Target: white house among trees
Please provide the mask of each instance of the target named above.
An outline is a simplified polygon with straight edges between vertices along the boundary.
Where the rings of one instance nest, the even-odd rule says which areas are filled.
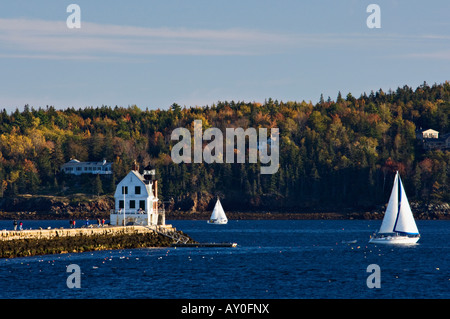
[[[435,130],[431,129],[426,129],[428,130],[421,130],[417,131],[416,135],[418,139],[426,139],[435,138],[435,139],[439,138],[439,132]]]
[[[71,159],[70,161],[60,166],[62,171],[67,174],[77,175],[86,174],[90,174],[111,175],[112,173],[112,162],[108,162],[104,159],[103,162],[81,162],[76,159]]]
[[[435,130],[431,129],[425,130],[420,130],[416,132],[416,137],[421,141],[422,145],[425,150],[435,149],[439,149],[443,150],[450,149],[450,133],[442,134]]]

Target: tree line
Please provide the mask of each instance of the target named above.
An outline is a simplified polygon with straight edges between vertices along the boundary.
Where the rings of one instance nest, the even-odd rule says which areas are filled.
[[[220,101],[210,106],[183,107],[175,103],[167,109],[143,110],[136,106],[122,107],[114,106],[56,109],[52,106],[35,108],[28,105],[9,114],[4,108],[0,113],[0,197],[13,196],[20,194],[57,194],[65,195],[73,193],[113,194],[116,185],[130,170],[134,159],[143,167],[149,164],[156,168],[162,200],[172,199],[175,206],[183,209],[183,204],[203,209],[213,196],[220,196],[230,209],[259,209],[288,210],[369,207],[386,203],[389,195],[395,171],[399,171],[410,199],[426,202],[450,202],[449,177],[450,150],[424,151],[416,135],[416,130],[432,128],[443,134],[450,131],[450,82],[430,86],[425,82],[415,89],[406,86],[385,92],[381,90],[361,94],[357,99],[349,92],[345,97],[339,92],[335,100],[320,98],[319,103],[274,100],[270,98],[263,102]],[[176,142],[169,139],[174,128],[185,127],[192,132],[194,120],[202,120],[203,128],[217,127],[224,132],[227,127],[280,128],[280,164],[278,172],[272,175],[260,175],[260,164],[238,163],[208,164],[204,163],[176,164],[171,160],[171,149]],[[84,175],[77,177],[60,173],[60,166],[72,158],[82,161],[101,161],[105,159],[113,162],[113,175],[109,177]]]

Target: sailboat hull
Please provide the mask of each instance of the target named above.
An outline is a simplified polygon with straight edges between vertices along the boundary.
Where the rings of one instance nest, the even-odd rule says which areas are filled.
[[[409,245],[416,244],[420,238],[420,237],[399,236],[387,236],[383,237],[374,237],[369,240],[369,243],[376,244],[380,244],[399,245]]]
[[[208,224],[223,225],[227,224],[228,220],[208,220],[207,222]]]

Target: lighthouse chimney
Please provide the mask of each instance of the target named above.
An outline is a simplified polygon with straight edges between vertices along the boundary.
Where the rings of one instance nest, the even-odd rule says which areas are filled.
[[[136,161],[135,159],[132,166],[132,170],[135,171],[139,172],[139,166]]]

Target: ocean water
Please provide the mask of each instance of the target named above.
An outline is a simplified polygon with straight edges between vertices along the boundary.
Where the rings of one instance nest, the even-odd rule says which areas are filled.
[[[382,221],[339,220],[318,220],[230,220],[227,225],[209,225],[204,221],[167,221],[200,242],[237,242],[238,248],[159,248],[114,250],[8,259],[0,259],[0,298],[142,298],[235,299],[258,298],[270,299],[349,298],[430,298],[435,299],[450,298],[450,221],[417,221],[422,237],[417,245],[406,247],[379,246],[368,244],[369,236],[379,228]],[[67,278],[72,274],[67,272],[67,265],[77,264],[81,271],[80,280],[81,288],[67,288]],[[367,279],[372,273],[366,270],[371,263],[380,266],[380,288],[368,288]],[[68,227],[68,221],[24,221],[24,227]],[[12,221],[0,221],[0,229],[11,229]],[[79,220],[78,227],[84,223]]]

